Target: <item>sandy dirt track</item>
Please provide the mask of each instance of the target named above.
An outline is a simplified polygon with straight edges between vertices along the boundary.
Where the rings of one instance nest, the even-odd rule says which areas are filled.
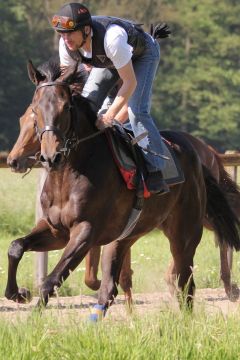
[[[93,296],[83,296],[63,297],[59,297],[51,298],[46,309],[46,315],[50,310],[54,314],[66,316],[73,316],[81,319],[86,319],[90,313],[91,306],[96,303],[97,299]],[[224,315],[233,314],[239,310],[240,306],[240,300],[231,303],[226,296],[223,289],[201,289],[196,292],[195,304],[194,311],[197,311],[204,306],[207,312],[212,313],[216,313],[220,312]],[[178,305],[176,299],[172,298],[168,292],[159,292],[161,293],[134,294],[134,312],[136,315],[149,314],[157,311],[158,310],[174,309],[178,312]],[[4,298],[0,298],[0,319],[8,319],[12,321],[20,316],[22,320],[29,315],[32,311],[37,302],[37,298],[33,298],[31,303],[24,305],[15,303]],[[123,296],[118,296],[113,306],[108,311],[106,318],[120,320],[124,320],[129,316],[125,305]]]

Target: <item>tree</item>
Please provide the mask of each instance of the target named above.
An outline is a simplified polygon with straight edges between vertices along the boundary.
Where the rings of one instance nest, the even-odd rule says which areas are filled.
[[[240,3],[236,0],[203,0],[199,2],[192,0],[140,0],[132,3],[126,0],[86,0],[85,3],[93,14],[100,15],[104,14],[128,18],[144,24],[144,28],[147,32],[151,23],[162,21],[168,22],[172,30],[172,38],[161,41],[161,60],[154,87],[152,113],[159,123],[159,129],[168,128],[185,130],[201,137],[222,150],[239,148],[240,124],[239,117],[240,113],[239,94],[240,82],[239,65],[240,43],[240,26],[239,21]],[[52,15],[66,0],[20,0],[2,0],[0,4],[1,35],[0,42],[1,53],[0,62],[0,150],[6,150],[11,147],[16,137],[18,126],[17,120],[31,100],[34,89],[28,78],[26,68],[26,62],[30,57],[37,66],[42,63],[58,49],[58,36],[51,28],[50,21]]]
[[[221,1],[205,0],[197,3],[193,0],[185,0],[181,1],[171,1],[169,5],[169,17],[173,31],[172,39],[163,46],[164,57],[159,72],[154,95],[154,114],[160,121],[161,126],[189,131],[196,135],[200,136],[221,149],[239,147],[237,138],[240,134],[240,123],[239,119],[240,109],[238,97],[240,81],[239,68],[240,38],[240,28],[238,17],[240,6],[239,2],[220,0]]]

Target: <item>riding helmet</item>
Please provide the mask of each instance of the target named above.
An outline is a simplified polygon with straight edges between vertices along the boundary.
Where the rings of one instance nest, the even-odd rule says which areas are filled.
[[[63,5],[57,13],[53,16],[52,21],[52,25],[54,29],[60,32],[66,32],[75,31],[83,27],[88,25],[91,26],[92,24],[92,20],[91,15],[87,7],[80,3],[70,3]]]

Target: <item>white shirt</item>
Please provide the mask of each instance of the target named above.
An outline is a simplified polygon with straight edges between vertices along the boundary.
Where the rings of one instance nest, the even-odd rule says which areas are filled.
[[[133,49],[127,42],[128,38],[126,31],[122,27],[115,24],[111,24],[107,29],[104,39],[104,47],[107,57],[111,60],[113,64],[116,69],[120,69],[128,63],[132,57],[132,53]],[[61,66],[69,66],[75,64],[75,61],[71,58],[66,49],[65,44],[63,38],[60,38],[59,45],[59,50],[60,62]],[[81,49],[78,50],[86,57],[92,58],[92,53],[86,52]]]

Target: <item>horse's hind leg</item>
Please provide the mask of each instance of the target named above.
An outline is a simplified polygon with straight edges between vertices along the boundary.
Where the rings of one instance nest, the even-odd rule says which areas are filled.
[[[104,246],[102,254],[102,258],[101,262],[102,266],[102,280],[98,296],[98,304],[102,306],[106,310],[108,307],[114,300],[118,293],[117,286],[119,282],[120,274],[124,260],[125,256],[127,255],[126,261],[129,265],[128,267],[130,268],[130,247],[139,237],[131,237],[120,241],[114,241],[109,244]],[[128,277],[128,281],[125,291],[128,287],[130,288],[131,284]]]
[[[131,249],[129,249],[126,253],[124,257],[123,263],[121,269],[119,280],[119,284],[122,289],[124,293],[126,303],[130,306],[131,306],[132,302],[132,279],[133,271],[131,268]]]
[[[177,279],[177,284],[179,291],[177,295],[179,300],[180,306],[187,305],[187,307],[191,309],[193,304],[193,298],[195,291],[195,285],[193,277],[193,260],[195,253],[195,251],[201,239],[203,227],[202,225],[195,222],[189,222],[187,225],[186,221],[178,221],[184,216],[181,210],[178,214],[176,212],[174,216],[170,218],[179,223],[179,227],[175,224],[171,224],[171,221],[167,222],[167,220],[163,225],[163,229],[165,234],[168,238],[170,242],[170,247],[173,258],[173,261],[171,271],[171,275]],[[177,216],[181,217],[177,221]]]
[[[100,246],[96,246],[91,249],[88,253],[85,258],[86,269],[85,274],[85,283],[90,289],[97,291],[100,287],[101,281],[97,278],[99,263],[100,262],[101,248]],[[124,292],[125,298],[127,303],[130,304],[132,303],[132,276],[133,272],[131,268],[131,253],[130,248],[125,256],[121,270],[119,281],[121,287]]]
[[[25,302],[30,299],[31,296],[29,291],[24,288],[18,288],[17,282],[16,278],[17,274],[18,265],[25,251],[49,251],[63,248],[66,244],[67,240],[62,237],[56,237],[57,234],[53,234],[49,226],[45,220],[41,220],[29,235],[15,240],[10,244],[8,252],[8,279],[6,288],[5,292],[5,296],[9,299],[18,302]]]
[[[85,274],[85,284],[91,289],[95,291],[99,289],[101,282],[97,277],[98,269],[100,260],[101,248],[100,246],[96,246],[91,249],[88,253],[85,258],[86,269]]]
[[[165,280],[168,286],[169,291],[172,296],[175,296],[177,292],[176,283],[177,278],[176,275],[176,270],[174,262],[173,258],[165,274]]]
[[[230,301],[236,301],[239,297],[239,290],[236,284],[231,283],[231,272],[228,260],[228,248],[227,244],[221,244],[219,245],[220,249],[220,256],[221,266],[220,275],[224,285],[225,291]]]

